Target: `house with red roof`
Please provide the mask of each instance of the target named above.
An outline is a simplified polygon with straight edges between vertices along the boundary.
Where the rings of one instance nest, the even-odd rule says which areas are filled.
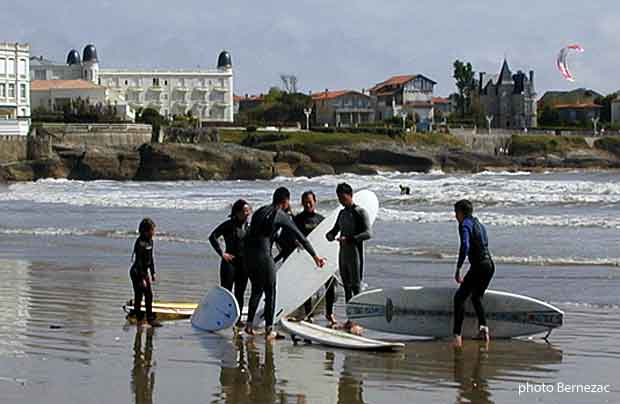
[[[325,90],[324,92],[312,94],[313,109],[312,116],[314,125],[319,126],[342,127],[355,127],[361,124],[374,122],[375,118],[375,113],[373,99],[368,95],[358,91],[350,90],[331,91]]]
[[[370,89],[370,93],[376,102],[376,120],[388,119],[406,113],[411,116],[419,116],[421,122],[432,122],[433,118],[433,96],[434,86],[438,83],[420,74],[415,75],[399,75],[391,77],[384,81],[377,84]]]

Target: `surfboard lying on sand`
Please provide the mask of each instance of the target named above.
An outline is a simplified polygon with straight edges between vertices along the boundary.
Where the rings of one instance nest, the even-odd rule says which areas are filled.
[[[313,260],[305,250],[297,250],[291,254],[277,272],[277,286],[274,324],[284,317],[292,313],[299,307],[311,296],[319,290],[338,269],[338,261],[339,243],[326,240],[325,235],[333,226],[342,207],[339,207],[324,219],[312,232],[308,238],[318,255],[325,257],[328,263],[322,268],[317,268]],[[363,190],[354,194],[354,202],[366,210],[369,216],[371,227],[375,220],[380,206],[378,200],[373,191]],[[260,326],[264,321],[264,314],[262,303],[254,320],[254,326]]]
[[[191,317],[191,322],[194,327],[206,331],[216,331],[232,327],[236,324],[240,316],[240,310],[237,301],[233,294],[224,288],[218,286],[210,289],[193,313]]]
[[[440,338],[452,337],[453,313],[453,299],[456,289],[445,287],[440,288],[426,287],[405,287],[392,289],[377,289],[364,292],[351,299],[346,308],[347,317],[365,328],[391,333]],[[490,332],[491,338],[508,338],[546,333],[562,325],[564,313],[554,306],[533,298],[500,291],[487,290],[483,299],[483,303]],[[466,338],[476,338],[479,330],[475,313],[470,298],[466,303],[466,312],[462,335]]]
[[[153,312],[155,315],[157,320],[162,321],[178,320],[190,318],[198,304],[194,303],[161,302],[153,302]],[[136,315],[134,308],[133,300],[128,300],[122,307],[127,315],[127,319],[131,321],[136,319]],[[144,306],[143,302],[139,310],[144,313]]]
[[[294,322],[287,320],[281,320],[279,325],[294,338],[306,339],[328,346],[348,349],[363,350],[373,350],[390,351],[404,349],[404,344],[402,343],[381,341],[351,334],[341,330],[336,330],[320,326],[310,323],[304,321],[300,322]]]

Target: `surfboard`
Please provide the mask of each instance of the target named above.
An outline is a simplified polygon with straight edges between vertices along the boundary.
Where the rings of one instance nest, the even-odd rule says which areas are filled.
[[[157,320],[162,321],[180,320],[190,318],[198,304],[194,303],[161,302],[153,302],[153,312],[155,315]],[[124,311],[127,315],[127,319],[131,321],[136,321],[136,315],[134,308],[133,300],[129,299],[122,307]],[[144,306],[143,302],[139,310],[144,313]]]
[[[347,317],[366,328],[391,333],[440,338],[452,337],[453,307],[453,299],[456,289],[447,287],[405,287],[385,290],[377,289],[364,292],[352,298],[346,307]],[[564,313],[554,306],[533,298],[501,291],[487,290],[483,299],[483,303],[490,332],[491,338],[508,338],[546,333],[562,325]],[[477,319],[470,298],[466,303],[466,313],[463,328],[463,338],[475,338],[478,334]]]
[[[208,292],[194,311],[191,317],[191,322],[194,327],[206,331],[216,331],[232,327],[236,324],[240,316],[240,310],[237,301],[233,294],[226,289],[218,286],[211,289]]]
[[[305,339],[328,346],[347,349],[362,350],[389,351],[404,349],[404,343],[381,341],[351,334],[345,331],[332,329],[303,321],[299,322],[294,322],[284,319],[280,321],[280,326],[294,338],[300,338]]]
[[[329,214],[312,232],[308,238],[318,255],[327,258],[327,264],[322,268],[317,268],[313,260],[305,250],[297,250],[291,254],[277,272],[276,298],[274,324],[284,317],[295,311],[299,307],[311,296],[319,290],[338,269],[338,262],[339,242],[329,242],[324,235],[331,229],[335,223],[341,209],[341,206]],[[378,199],[372,191],[364,190],[354,193],[354,202],[366,210],[372,226],[377,216],[379,205]],[[260,326],[264,321],[264,312],[261,304],[254,320],[254,326]]]

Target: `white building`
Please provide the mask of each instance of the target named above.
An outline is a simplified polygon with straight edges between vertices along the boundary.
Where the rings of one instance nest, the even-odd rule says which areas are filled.
[[[0,43],[0,134],[18,135],[16,134],[24,135],[28,134],[30,111],[29,80],[28,72],[29,68],[30,44],[6,43]]]
[[[166,116],[181,115],[190,113],[203,122],[232,122],[234,113],[232,64],[230,54],[225,51],[220,53],[216,69],[196,69],[192,70],[172,69],[100,69],[96,48],[92,45],[86,45],[81,59],[78,51],[71,50],[64,65],[56,63],[40,58],[32,58],[31,67],[31,76],[33,80],[86,80],[106,88],[106,101],[120,106],[124,104],[136,109],[151,108]]]

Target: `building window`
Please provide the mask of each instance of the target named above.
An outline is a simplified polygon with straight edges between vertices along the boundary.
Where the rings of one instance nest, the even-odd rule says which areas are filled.
[[[46,71],[44,70],[35,70],[35,80],[45,80],[46,78]]]
[[[4,98],[5,96],[6,98],[6,84],[2,83],[0,83],[0,97]]]
[[[6,59],[4,58],[0,58],[0,74],[2,75],[6,74]]]
[[[15,84],[9,84],[8,89],[8,97],[11,98],[15,98]]]
[[[25,77],[27,72],[26,65],[26,60],[24,59],[20,59],[18,63],[18,73],[20,76],[21,77]]]
[[[159,78],[153,78],[153,86],[159,86],[160,82],[159,84]]]
[[[128,84],[128,80],[124,80],[124,85],[127,86]]]
[[[168,85],[168,81],[166,79],[164,82],[165,87],[166,86]]]
[[[13,59],[8,59],[7,71],[10,76],[14,76],[15,74],[15,60]]]
[[[24,84],[20,84],[20,91],[19,95],[22,100],[26,100],[26,85]]]

